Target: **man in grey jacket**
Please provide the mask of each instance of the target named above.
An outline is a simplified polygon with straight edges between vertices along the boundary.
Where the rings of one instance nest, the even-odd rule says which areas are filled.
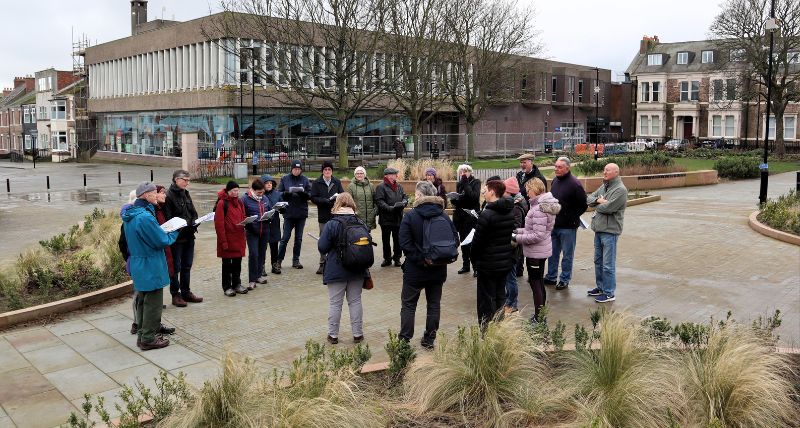
[[[619,236],[622,232],[628,192],[619,175],[619,168],[617,164],[610,163],[605,166],[603,173],[604,180],[603,185],[587,197],[587,204],[595,209],[592,216],[591,227],[595,232],[594,245],[594,256],[596,287],[588,291],[588,295],[595,297],[595,301],[599,303],[611,302],[615,300],[616,279],[615,274],[616,246]]]

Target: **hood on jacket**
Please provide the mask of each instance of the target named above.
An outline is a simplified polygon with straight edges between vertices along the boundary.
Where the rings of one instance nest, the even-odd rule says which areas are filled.
[[[497,212],[501,214],[505,214],[511,212],[514,206],[514,201],[510,198],[503,197],[492,203],[488,203],[485,208],[490,209]]]
[[[440,196],[424,196],[415,200],[414,205],[414,210],[424,218],[431,218],[440,215],[444,210],[444,203]]]
[[[267,182],[269,181],[273,183],[273,189],[274,191],[276,187],[277,189],[277,182],[272,175],[268,174],[265,174],[261,176],[261,180],[266,183]]]
[[[133,206],[133,203],[127,203],[122,206],[119,213],[120,217],[122,217],[127,210]]]
[[[130,222],[134,218],[142,213],[149,212],[151,215],[154,214],[154,206],[150,204],[145,200],[141,199],[137,199],[134,203],[129,206],[121,215],[122,221],[125,222]]]
[[[538,202],[539,208],[540,211],[549,214],[557,215],[561,211],[561,206],[558,200],[554,198],[551,192],[547,192],[531,199]]]

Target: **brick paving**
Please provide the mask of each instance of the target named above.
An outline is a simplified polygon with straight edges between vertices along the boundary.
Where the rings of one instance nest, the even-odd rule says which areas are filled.
[[[129,298],[67,316],[55,323],[22,327],[0,332],[0,426],[49,427],[63,423],[71,411],[77,411],[84,392],[107,397],[112,406],[120,386],[139,378],[149,385],[160,369],[176,374],[183,371],[192,385],[199,386],[218,371],[218,359],[228,350],[255,358],[264,368],[285,367],[302,352],[306,340],[323,341],[326,333],[327,293],[315,271],[318,258],[312,239],[305,237],[301,260],[306,269],[296,270],[284,265],[283,275],[269,275],[269,282],[246,295],[226,298],[219,287],[220,270],[212,228],[205,224],[200,231],[192,279],[194,291],[206,300],[185,308],[166,307],[163,321],[178,328],[168,349],[140,352],[135,346],[135,336],[129,335],[131,312]],[[721,318],[731,309],[737,319],[746,320],[781,309],[785,318],[779,332],[785,345],[796,346],[800,335],[800,248],[764,237],[747,227],[747,215],[756,208],[758,181],[740,181],[704,187],[660,190],[662,201],[629,208],[618,250],[618,298],[613,307],[639,316],[660,315],[675,321],[706,321],[710,317]],[[388,329],[399,329],[401,268],[374,268],[376,288],[363,293],[365,335],[374,355],[372,361],[386,361],[383,349]],[[551,323],[560,320],[567,324],[569,337],[575,322],[588,323],[589,311],[597,305],[584,294],[593,284],[592,231],[579,231],[573,279],[568,291],[548,290]],[[443,294],[442,332],[476,321],[475,284],[472,276],[455,274],[458,266],[452,265]],[[782,194],[794,185],[794,173],[770,177],[771,196]],[[339,348],[352,346],[347,309],[342,318]],[[533,300],[526,284],[520,286],[520,307],[527,313]],[[424,327],[424,295],[420,300],[417,317],[417,337]],[[213,188],[194,185],[198,194],[210,199]],[[307,222],[307,232],[318,234],[316,221]],[[24,208],[33,202],[17,202]]]

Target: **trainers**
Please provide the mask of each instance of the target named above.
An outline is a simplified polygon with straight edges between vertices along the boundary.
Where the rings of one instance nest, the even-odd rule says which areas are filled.
[[[464,266],[456,273],[461,274],[469,273],[471,271],[469,266]]]
[[[565,282],[560,281],[556,284],[555,289],[558,290],[562,290],[567,289],[569,284]]]
[[[602,290],[596,287],[592,289],[587,291],[587,295],[590,296],[600,296],[604,294]]]
[[[177,307],[186,307],[187,305],[186,301],[180,296],[177,295],[172,297],[172,305],[173,305]]]
[[[158,332],[158,334],[166,335],[170,335],[175,333],[176,329],[171,327],[169,327],[161,323]]]
[[[151,342],[139,342],[139,348],[143,351],[154,349],[158,349],[162,348],[167,347],[170,343],[168,339],[161,337],[157,337]]]
[[[394,266],[397,267],[401,267],[402,265],[401,261],[399,260],[395,260],[394,262]]]
[[[274,263],[273,263],[271,272],[274,274],[281,274],[281,264],[280,262],[276,262]]]
[[[544,279],[543,282],[544,285],[549,286],[553,286],[557,285],[557,282],[554,280]]]
[[[138,333],[138,327],[137,323],[132,323],[131,329],[130,332],[133,335]]]
[[[249,290],[241,285],[238,285],[240,286],[235,287],[234,291],[239,294],[247,294]]]
[[[298,261],[297,262],[293,262],[292,267],[296,269],[303,269],[303,265]]]
[[[230,288],[231,289],[226,289],[224,292],[225,295],[229,297],[233,297],[236,296],[236,292],[234,289]]]
[[[333,345],[338,344],[338,339],[337,337],[333,337],[329,335],[327,337],[327,342]]]
[[[391,260],[384,260],[381,264],[380,266],[383,267],[391,266],[392,263]]]
[[[268,282],[268,280],[267,275],[263,275],[259,277],[256,282],[259,284],[267,284]]]
[[[354,338],[353,339],[355,344],[358,344],[363,342],[364,341],[364,337],[363,335],[361,336],[354,336]]]
[[[249,291],[255,289],[257,287],[257,283],[255,282],[249,282],[246,288]]]
[[[601,295],[595,298],[596,303],[604,303],[611,302],[615,300],[615,296],[611,296],[604,294]]]
[[[191,303],[201,303],[203,300],[203,298],[195,295],[191,292],[190,292],[185,296],[183,296],[183,300],[186,302]]]

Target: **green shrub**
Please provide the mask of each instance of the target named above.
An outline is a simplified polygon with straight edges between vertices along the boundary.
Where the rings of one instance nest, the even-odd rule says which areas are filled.
[[[11,272],[1,271],[0,274],[0,297],[6,299],[8,307],[12,310],[20,309],[23,308],[23,296],[22,298],[23,289],[18,276]]]
[[[51,267],[53,262],[51,258],[46,254],[40,250],[32,250],[19,255],[16,265],[16,271],[23,287],[29,290],[41,290],[45,292],[49,291],[57,282],[57,275]]]
[[[738,179],[745,179],[758,177],[760,173],[759,166],[760,162],[758,158],[754,157],[747,157],[739,156],[737,157],[727,157],[717,160],[714,165],[714,169],[717,170],[719,176],[723,178]]]
[[[781,196],[777,199],[769,200],[762,207],[757,219],[761,222],[773,228],[798,235],[800,235],[800,194],[793,189],[786,194]]]
[[[414,349],[409,343],[410,342],[400,339],[392,330],[388,330],[388,341],[384,347],[389,358],[389,363],[388,372],[394,377],[396,377],[403,373],[409,364],[415,360],[416,356]]]

